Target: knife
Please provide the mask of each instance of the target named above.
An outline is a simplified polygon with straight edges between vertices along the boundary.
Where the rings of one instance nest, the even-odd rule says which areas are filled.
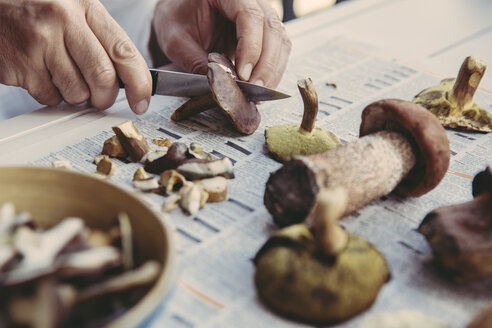
[[[203,95],[211,92],[207,77],[206,75],[193,74],[150,68],[153,84],[152,95],[163,95],[183,97],[193,97]],[[265,87],[239,80],[235,81],[250,101],[265,101],[282,99],[290,97],[290,95]],[[120,88],[125,87],[120,79]]]

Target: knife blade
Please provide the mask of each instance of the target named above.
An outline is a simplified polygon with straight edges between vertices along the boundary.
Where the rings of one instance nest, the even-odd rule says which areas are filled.
[[[210,92],[210,87],[208,81],[207,76],[203,75],[170,71],[150,68],[153,82],[153,93],[151,94],[185,97],[193,97],[203,95]],[[282,99],[290,97],[290,95],[265,87],[244,81],[236,80],[238,85],[250,101],[265,101]]]

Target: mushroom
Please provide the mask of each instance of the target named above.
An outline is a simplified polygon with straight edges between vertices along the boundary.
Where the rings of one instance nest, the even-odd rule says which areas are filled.
[[[259,125],[261,118],[254,102],[248,100],[236,83],[237,76],[234,68],[232,64],[225,56],[215,53],[211,53],[208,58],[209,59],[207,77],[212,93],[195,98],[184,104],[173,113],[171,117],[174,120],[181,120],[193,115],[211,108],[217,105],[230,120],[236,129],[243,134],[251,134],[256,130]]]
[[[489,304],[486,308],[479,312],[479,314],[465,327],[468,328],[487,328],[492,327],[492,303],[489,303]]]
[[[124,122],[112,127],[112,128],[116,135],[124,150],[128,153],[132,160],[136,162],[140,161],[145,154],[151,150],[144,136],[139,132],[135,126],[132,121],[126,121]]]
[[[492,166],[488,166],[485,170],[477,174],[473,181],[473,191],[474,199],[464,203],[456,205],[445,206],[434,210],[427,214],[417,230],[426,237],[438,262],[444,267],[454,280],[461,282],[468,282],[492,277]]]
[[[96,165],[97,165],[96,169],[97,173],[101,174],[105,176],[109,176],[113,175],[116,171],[116,168],[114,164],[109,158],[107,155],[102,155],[105,157],[98,158],[97,161],[98,161]]]
[[[179,194],[180,197],[179,202],[180,205],[188,214],[193,215],[199,210],[206,201],[206,199],[200,187],[193,183],[189,182],[180,189]]]
[[[159,180],[159,184],[161,189],[167,194],[178,191],[185,185],[186,181],[185,177],[179,173],[175,170],[166,170],[160,175]]]
[[[128,155],[116,135],[115,135],[110,138],[106,140],[105,141],[103,145],[102,154],[111,157],[126,158]]]
[[[340,228],[337,222],[345,210],[347,203],[347,195],[343,187],[330,190],[324,189],[318,194],[314,214],[314,231],[303,224],[292,225],[275,233],[258,252],[255,258],[256,269],[255,282],[258,293],[263,302],[275,311],[290,318],[316,325],[324,325],[345,320],[367,309],[374,301],[381,287],[389,278],[389,269],[385,259],[374,246],[361,238]]]
[[[313,84],[311,78],[297,81],[297,85],[302,97],[304,104],[304,112],[301,125],[295,124],[287,124],[270,127],[265,130],[265,136],[267,147],[277,160],[283,162],[288,160],[295,156],[302,155],[308,155],[322,152],[326,150],[331,149],[341,144],[337,136],[325,129],[319,127],[315,127],[315,122],[318,110],[318,98]]]
[[[227,196],[227,188],[228,186],[227,179],[221,176],[217,176],[211,178],[199,180],[194,182],[199,185],[208,193],[208,197],[207,202],[219,202],[225,200]]]
[[[160,147],[164,147],[169,148],[173,143],[169,138],[155,137],[154,139],[153,137],[152,143]]]
[[[180,121],[197,114],[217,106],[217,104],[213,95],[211,92],[204,95],[195,97],[192,98],[183,104],[177,109],[173,113],[170,118],[175,121]],[[217,53],[210,53],[208,56],[208,62],[212,62],[220,64],[231,75],[233,79],[237,79],[237,75],[233,64],[227,57],[221,54]]]
[[[68,170],[73,169],[70,162],[66,160],[54,160],[56,161],[52,161],[52,164],[51,162],[53,168],[67,169]]]
[[[148,176],[144,168],[140,167],[134,172],[134,173],[132,181],[144,180],[148,178]]]
[[[159,191],[160,188],[159,181],[156,177],[149,177],[145,179],[135,180],[133,180],[133,183],[134,187],[141,191],[146,192],[155,191]]]
[[[195,142],[192,142],[189,147],[188,152],[190,156],[188,157],[193,157],[198,159],[213,160],[217,160],[218,158],[208,153],[203,150],[202,146]]]
[[[339,186],[346,188],[349,201],[344,216],[359,209],[374,200],[392,191],[405,196],[417,197],[434,188],[441,180],[445,174],[449,164],[450,152],[446,132],[435,117],[424,108],[411,102],[394,99],[385,99],[370,104],[363,110],[360,137],[357,141],[321,153],[308,156],[300,156],[286,163],[278,170],[270,175],[265,188],[264,203],[278,225],[283,226],[303,221],[308,215],[314,204],[319,188],[333,188]]]
[[[233,165],[229,158],[225,157],[224,158],[212,161],[196,159],[191,159],[186,161],[182,164],[177,167],[177,171],[187,178],[191,180],[196,180],[214,177],[217,176],[222,176],[228,179],[234,178]]]
[[[439,85],[431,87],[422,91],[416,95],[413,101],[425,107],[438,117],[444,127],[457,128],[485,132],[492,132],[492,115],[486,111],[473,101],[474,94],[486,69],[486,64],[481,58],[474,56],[469,56],[464,60],[458,74],[457,78],[450,78],[442,80]]]
[[[183,143],[179,142],[175,142],[170,147],[165,155],[154,160],[155,161],[150,162],[145,165],[145,171],[156,174],[160,174],[164,171],[170,169],[176,169],[181,163],[187,159],[188,147]]]

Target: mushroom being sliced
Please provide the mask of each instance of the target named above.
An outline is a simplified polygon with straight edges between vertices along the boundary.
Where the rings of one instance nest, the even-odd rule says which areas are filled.
[[[486,111],[473,101],[474,94],[486,69],[486,65],[484,61],[478,57],[474,56],[470,56],[465,59],[456,78],[450,78],[442,80],[439,85],[433,86],[422,91],[414,97],[414,102],[421,105],[431,111],[440,121],[446,127],[464,129],[483,132],[492,132],[492,115]]]

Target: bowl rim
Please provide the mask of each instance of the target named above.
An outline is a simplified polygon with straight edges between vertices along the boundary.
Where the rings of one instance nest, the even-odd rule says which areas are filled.
[[[174,284],[177,273],[177,249],[174,224],[168,216],[158,212],[150,206],[141,198],[130,191],[116,184],[80,171],[71,170],[56,168],[32,166],[25,165],[23,166],[0,166],[0,171],[7,170],[32,170],[48,172],[51,174],[56,174],[60,173],[79,176],[83,179],[90,180],[96,184],[102,184],[107,185],[116,192],[125,194],[136,201],[139,205],[144,207],[153,214],[154,218],[159,222],[167,241],[167,248],[161,273],[159,277],[152,287],[140,300],[121,315],[105,325],[105,327],[135,327],[147,320],[164,300]]]

